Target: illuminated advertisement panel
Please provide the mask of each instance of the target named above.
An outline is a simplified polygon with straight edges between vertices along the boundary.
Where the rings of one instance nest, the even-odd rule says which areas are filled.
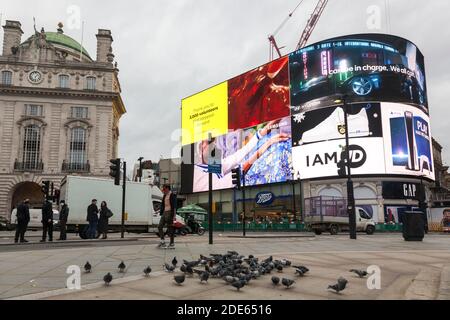
[[[394,103],[382,103],[382,111],[383,125],[386,169],[388,174],[398,174],[420,176],[435,180],[432,149],[432,142],[428,116],[423,112],[411,106]]]
[[[290,115],[290,101],[289,86],[288,57],[284,57],[262,66],[228,81],[229,93],[229,130],[235,130],[253,126],[276,119],[282,118]]]
[[[226,81],[218,85],[182,100],[182,127],[183,131],[182,140],[182,144],[185,145],[208,138],[208,133],[211,132],[214,137],[228,132],[228,85]]]
[[[232,188],[231,170],[240,165],[246,174],[246,185],[250,186],[264,184],[282,182],[291,179],[291,142],[290,116],[281,119],[245,129],[236,131],[214,138],[211,147],[217,150],[221,155],[222,173],[213,175],[213,190]],[[191,148],[185,147],[185,153],[192,152],[193,170],[186,169],[182,175],[193,185],[183,185],[183,192],[202,192],[208,190],[208,157],[210,148],[207,139],[193,144]]]
[[[315,44],[289,54],[291,96],[291,104],[296,112],[306,108],[313,108],[329,106],[343,95],[347,96],[347,102],[376,101],[400,102],[415,104],[427,112],[427,101],[424,64],[424,58],[415,45],[408,41],[400,38],[386,35],[370,34],[364,34],[332,39]]]

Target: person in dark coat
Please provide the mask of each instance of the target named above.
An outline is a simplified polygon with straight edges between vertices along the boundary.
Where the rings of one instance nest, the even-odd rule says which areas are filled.
[[[87,219],[86,219],[89,223],[89,227],[87,231],[87,235],[88,239],[92,239],[96,238],[97,229],[98,221],[98,213],[97,200],[93,199],[91,203],[92,204],[88,206],[87,211]]]
[[[43,227],[43,231],[42,238],[41,242],[45,242],[47,233],[48,233],[49,241],[53,241],[53,210],[51,202],[49,200],[45,200],[43,204],[42,211],[42,220],[41,220]]]
[[[64,200],[63,200],[59,203],[61,204],[61,208],[59,216],[60,232],[60,236],[59,240],[66,240],[66,226],[68,218],[69,212],[69,208],[67,204],[66,204]]]
[[[165,246],[164,233],[163,229],[166,225],[168,229],[168,233],[170,237],[170,242],[169,247],[174,248],[174,229],[173,224],[176,216],[177,196],[171,192],[171,187],[168,185],[164,185],[162,190],[164,194],[161,206],[160,213],[160,221],[158,227],[159,235],[161,240],[159,246],[157,247],[161,247]]]
[[[15,237],[15,243],[18,243],[20,236],[20,241],[21,243],[28,242],[24,237],[27,229],[28,224],[30,220],[29,203],[29,199],[25,199],[23,202],[18,205],[16,213],[17,217],[17,221]]]
[[[100,211],[100,215],[98,225],[98,232],[102,234],[102,239],[107,239],[107,235],[109,224],[109,219],[113,214],[109,208],[107,207],[107,203],[104,201],[102,201]]]

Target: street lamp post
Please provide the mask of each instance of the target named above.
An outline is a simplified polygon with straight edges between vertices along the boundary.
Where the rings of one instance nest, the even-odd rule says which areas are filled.
[[[142,160],[144,159],[143,157],[139,157],[138,159],[139,163],[139,182],[141,182],[142,178]]]
[[[347,96],[343,96],[342,100],[343,100],[344,113],[345,125],[345,139],[346,143],[345,150],[345,154],[347,170],[347,210],[349,217],[350,235],[350,239],[357,239],[356,232],[356,217],[355,208],[354,189],[353,182],[351,178],[351,170],[350,147],[349,138],[348,115],[348,105],[346,100]]]
[[[300,221],[303,222],[303,212],[304,204],[303,206],[304,201],[304,197],[302,183],[299,172],[297,172],[297,180],[299,181],[300,193],[300,200],[299,207],[300,217]]]
[[[296,183],[295,177],[294,170],[295,169],[291,168],[292,176],[292,182],[291,180],[292,186],[292,194],[293,210],[293,214],[295,224],[297,222],[296,209],[295,192],[295,181]]]

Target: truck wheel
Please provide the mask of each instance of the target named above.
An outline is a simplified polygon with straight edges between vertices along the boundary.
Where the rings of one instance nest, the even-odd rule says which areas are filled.
[[[330,226],[330,234],[333,235],[337,235],[339,231],[339,229],[337,225],[334,225]]]
[[[79,226],[78,232],[80,237],[80,238],[84,240],[87,239],[87,228],[84,226]]]
[[[322,234],[322,230],[318,229],[314,229],[314,233],[317,235],[321,235]]]
[[[374,233],[375,229],[376,228],[372,225],[368,225],[370,226],[367,226],[366,230],[366,234],[368,235],[372,235]]]

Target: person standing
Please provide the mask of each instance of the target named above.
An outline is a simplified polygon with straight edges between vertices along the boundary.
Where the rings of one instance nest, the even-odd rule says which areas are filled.
[[[100,215],[98,225],[98,230],[102,235],[102,239],[107,239],[107,235],[109,224],[109,220],[113,215],[112,211],[107,207],[107,203],[104,201],[102,201],[100,211]]]
[[[98,223],[98,213],[97,200],[93,199],[91,203],[92,204],[88,206],[87,211],[87,219],[85,219],[89,222],[89,226],[87,232],[87,237],[88,239],[92,239],[96,238],[97,227]]]
[[[53,210],[51,202],[49,200],[45,200],[43,204],[42,211],[42,220],[41,220],[43,227],[43,231],[42,238],[41,242],[45,242],[47,233],[48,233],[48,237],[50,242],[54,241],[53,240]]]
[[[67,204],[66,204],[64,200],[63,200],[59,203],[61,204],[61,208],[59,216],[60,230],[60,236],[59,240],[66,240],[66,226],[68,218],[69,212],[69,208]]]
[[[17,213],[17,221],[15,237],[15,243],[18,243],[20,237],[20,242],[23,243],[29,242],[24,238],[27,227],[30,220],[29,205],[29,199],[25,199],[23,202],[18,205],[16,215]]]
[[[174,229],[173,225],[175,217],[176,207],[176,203],[177,199],[176,195],[172,193],[169,185],[164,185],[162,190],[164,194],[160,211],[160,216],[161,216],[158,228],[161,241],[158,247],[161,247],[165,245],[164,227],[167,226],[168,230],[168,233],[170,237],[170,242],[169,247],[174,249]]]

